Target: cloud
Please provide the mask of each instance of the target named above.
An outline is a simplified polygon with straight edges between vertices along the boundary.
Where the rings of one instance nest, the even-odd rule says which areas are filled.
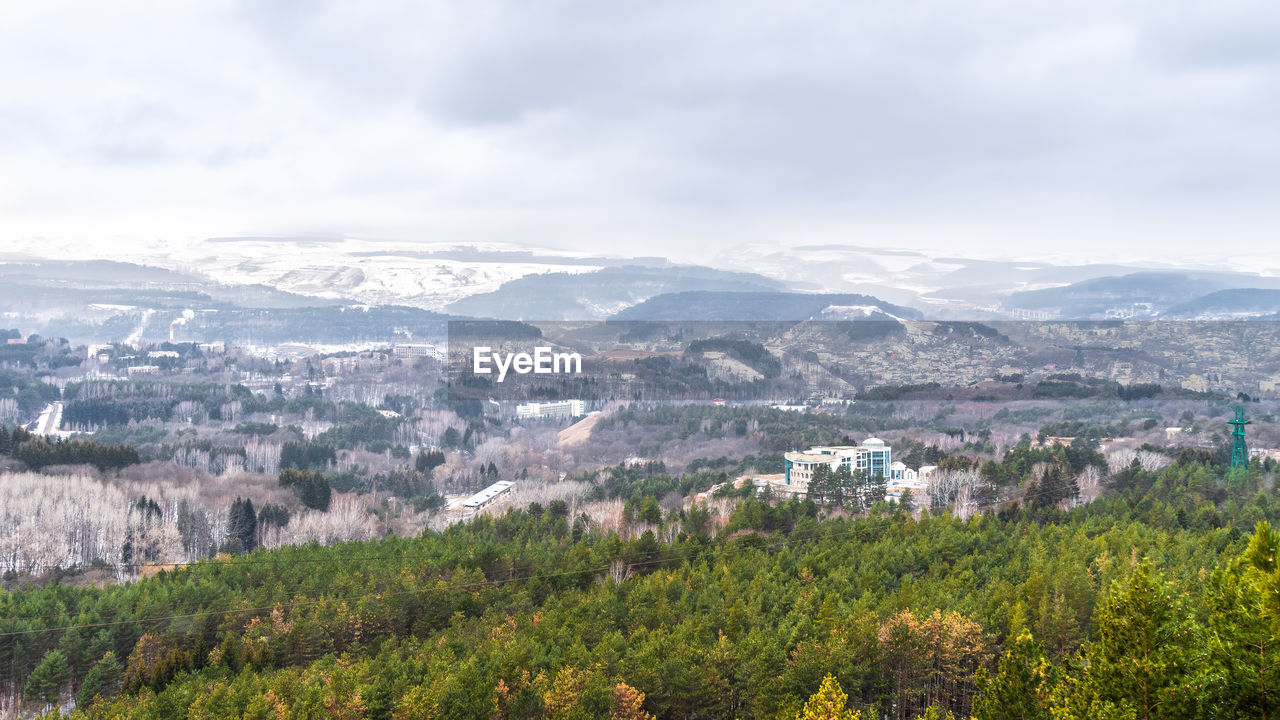
[[[1037,254],[1033,242],[1136,254],[1189,253],[1227,241],[1262,251],[1276,227],[1280,146],[1276,134],[1279,11],[1262,2],[1230,2],[1195,8],[1154,2],[1071,4],[1043,2],[562,2],[533,3],[482,1],[462,3],[10,3],[0,20],[0,212],[9,238],[56,237],[120,248],[121,238],[198,237],[241,234],[348,233],[437,241],[502,241],[588,250],[704,257],[746,242],[840,242],[972,249],[975,254]]]

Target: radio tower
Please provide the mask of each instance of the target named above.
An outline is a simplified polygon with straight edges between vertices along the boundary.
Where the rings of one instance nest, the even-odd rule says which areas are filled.
[[[1227,423],[1232,426],[1233,447],[1230,466],[1232,470],[1239,468],[1248,469],[1249,455],[1245,440],[1246,432],[1244,426],[1250,422],[1244,418],[1244,409],[1240,406],[1234,406],[1235,417]]]

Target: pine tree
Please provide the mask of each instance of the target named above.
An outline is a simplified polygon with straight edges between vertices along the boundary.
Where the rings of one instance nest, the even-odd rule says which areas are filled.
[[[231,506],[228,517],[227,534],[227,547],[229,551],[248,553],[256,548],[257,528],[257,516],[251,500],[237,497]]]
[[[445,464],[445,457],[442,451],[436,450],[429,451],[421,451],[417,457],[415,463],[415,469],[420,473],[429,474],[435,467]]]
[[[653,715],[643,710],[642,705],[646,695],[624,683],[618,683],[614,689],[610,715],[610,720],[655,720]]]
[[[899,500],[899,505],[903,511],[910,513],[914,511],[916,506],[916,502],[912,490],[909,488],[905,488]]]
[[[645,497],[639,510],[639,518],[643,521],[652,524],[660,524],[662,520],[662,511],[655,497],[651,495]]]
[[[1010,645],[1000,660],[997,673],[991,678],[983,669],[979,675],[980,697],[974,702],[973,715],[974,720],[1048,720],[1050,716],[1047,702],[1052,670],[1042,647],[1032,637],[1028,631],[1023,630]]]
[[[847,696],[833,676],[827,675],[824,679],[819,690],[808,699],[801,713],[797,716],[797,720],[861,720],[861,714],[856,710],[846,709]]]
[[[331,501],[332,490],[328,481],[321,473],[290,468],[281,471],[278,478],[278,483],[283,487],[290,487],[302,503],[309,508],[324,511],[328,511]]]
[[[1096,639],[1081,652],[1081,671],[1056,688],[1053,701],[1055,718],[1130,717],[1139,720],[1192,717],[1203,689],[1199,671],[1204,659],[1204,641],[1198,634],[1193,614],[1183,599],[1167,582],[1156,576],[1148,563],[1144,562],[1137,567],[1127,583],[1115,585],[1098,613]]]
[[[1211,577],[1209,593],[1210,614],[1207,623],[1214,629],[1208,646],[1220,684],[1217,703],[1224,717],[1280,718],[1280,665],[1274,660],[1280,652],[1280,564],[1280,533],[1276,533],[1266,521],[1258,522],[1245,554]]]
[[[89,707],[96,696],[111,697],[118,691],[123,669],[115,657],[114,653],[108,652],[92,667],[86,675],[77,697],[77,707]]]
[[[1039,481],[1033,487],[1032,491],[1035,495],[1031,499],[1031,506],[1039,508],[1049,508],[1054,507],[1066,500],[1078,498],[1079,494],[1079,489],[1074,475],[1066,464],[1061,462],[1055,462],[1044,469]]]
[[[462,443],[462,438],[458,431],[453,427],[449,427],[444,432],[441,439],[441,445],[446,448],[454,448],[459,447]]]
[[[65,653],[57,648],[49,651],[29,676],[23,692],[23,699],[29,702],[39,702],[47,706],[58,702],[63,688],[70,679],[70,671]]]
[[[820,507],[830,501],[832,494],[833,474],[830,467],[825,464],[819,464],[813,469],[807,492],[807,497]]]

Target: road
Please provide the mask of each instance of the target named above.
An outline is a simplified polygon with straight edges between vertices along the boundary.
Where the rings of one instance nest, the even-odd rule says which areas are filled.
[[[47,405],[41,412],[34,424],[33,434],[44,436],[55,435],[58,431],[62,422],[63,404],[61,401],[55,401]]]
[[[145,309],[142,313],[138,325],[132,333],[125,339],[123,344],[128,345],[139,345],[149,319],[157,312],[153,309]]]

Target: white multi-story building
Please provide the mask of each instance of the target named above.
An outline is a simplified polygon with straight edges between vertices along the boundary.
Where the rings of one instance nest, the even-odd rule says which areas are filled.
[[[784,473],[781,480],[792,494],[806,494],[815,469],[826,465],[833,472],[843,468],[851,473],[865,472],[868,476],[882,480],[886,487],[886,499],[899,497],[905,489],[920,492],[927,488],[936,466],[923,466],[917,470],[908,467],[900,461],[892,461],[892,448],[879,438],[870,437],[857,446],[816,446],[802,452],[789,452],[784,454]]]
[[[440,347],[434,344],[422,343],[409,343],[407,344],[398,344],[393,347],[393,356],[399,358],[418,358],[429,357],[440,361],[444,361],[444,354]]]
[[[817,467],[825,465],[834,472],[843,468],[852,473],[864,472],[871,476],[888,480],[893,472],[890,446],[880,439],[871,437],[858,446],[816,446],[802,452],[789,452],[784,454],[784,475],[786,484],[796,487],[796,492],[802,492],[801,488],[807,488]]]
[[[571,419],[585,415],[585,401],[577,399],[548,402],[533,402],[518,405],[516,409],[517,419],[524,420],[559,419]]]

